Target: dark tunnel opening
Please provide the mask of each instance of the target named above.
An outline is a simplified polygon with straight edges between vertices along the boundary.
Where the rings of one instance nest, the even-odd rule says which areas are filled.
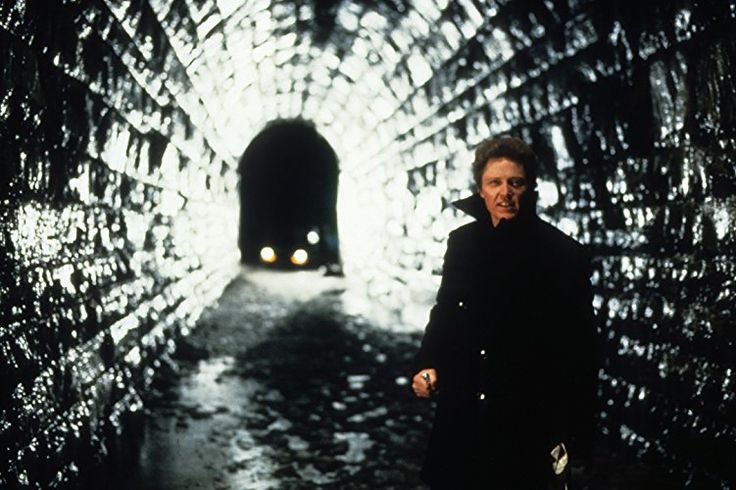
[[[340,272],[336,208],[338,180],[338,162],[336,154],[325,138],[320,135],[312,123],[301,120],[278,120],[269,124],[252,140],[240,160],[239,171],[241,177],[240,196],[241,207],[239,237],[241,260],[245,264],[284,268],[312,268],[323,267],[330,273]]]

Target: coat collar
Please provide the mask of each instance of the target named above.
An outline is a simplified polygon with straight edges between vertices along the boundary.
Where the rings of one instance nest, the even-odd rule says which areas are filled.
[[[452,202],[453,206],[471,216],[477,220],[482,222],[490,220],[490,216],[485,206],[485,203],[479,194],[475,193],[470,196]]]
[[[475,193],[470,196],[452,202],[453,206],[474,218],[481,223],[487,223],[491,229],[498,228],[493,226],[489,212],[486,208],[485,203],[478,193]],[[501,220],[498,229],[520,228],[533,221],[536,215],[533,210],[522,212],[526,208],[522,207],[522,211],[517,218],[510,220]]]

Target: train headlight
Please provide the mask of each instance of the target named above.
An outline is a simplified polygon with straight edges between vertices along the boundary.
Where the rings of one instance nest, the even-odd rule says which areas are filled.
[[[310,245],[315,245],[320,242],[320,237],[318,233],[316,231],[312,230],[307,233],[307,240]]]
[[[290,258],[292,264],[300,266],[305,264],[308,260],[308,253],[303,249],[298,249],[293,252]]]
[[[276,262],[277,256],[273,248],[266,246],[261,249],[260,253],[260,257],[262,261],[267,263],[271,263]]]

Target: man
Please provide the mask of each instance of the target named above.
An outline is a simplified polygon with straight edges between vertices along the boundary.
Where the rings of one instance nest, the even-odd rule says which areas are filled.
[[[477,147],[472,171],[479,193],[453,204],[477,220],[450,232],[443,268],[442,280],[416,360],[412,387],[417,397],[437,397],[435,420],[421,476],[433,489],[544,489],[556,483],[564,487],[566,454],[574,461],[588,451],[592,434],[597,361],[587,254],[579,243],[535,216],[537,161],[532,149],[518,138],[487,139]]]

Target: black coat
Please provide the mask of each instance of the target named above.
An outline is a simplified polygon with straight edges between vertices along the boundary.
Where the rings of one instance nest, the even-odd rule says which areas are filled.
[[[531,213],[493,226],[481,198],[476,195],[454,204],[478,219],[450,232],[439,291],[416,360],[416,370],[434,367],[437,371],[437,407],[421,479],[437,488],[542,488],[540,482],[552,475],[550,449],[564,441],[573,460],[586,450],[592,433],[597,363],[597,352],[587,254],[580,244]]]

